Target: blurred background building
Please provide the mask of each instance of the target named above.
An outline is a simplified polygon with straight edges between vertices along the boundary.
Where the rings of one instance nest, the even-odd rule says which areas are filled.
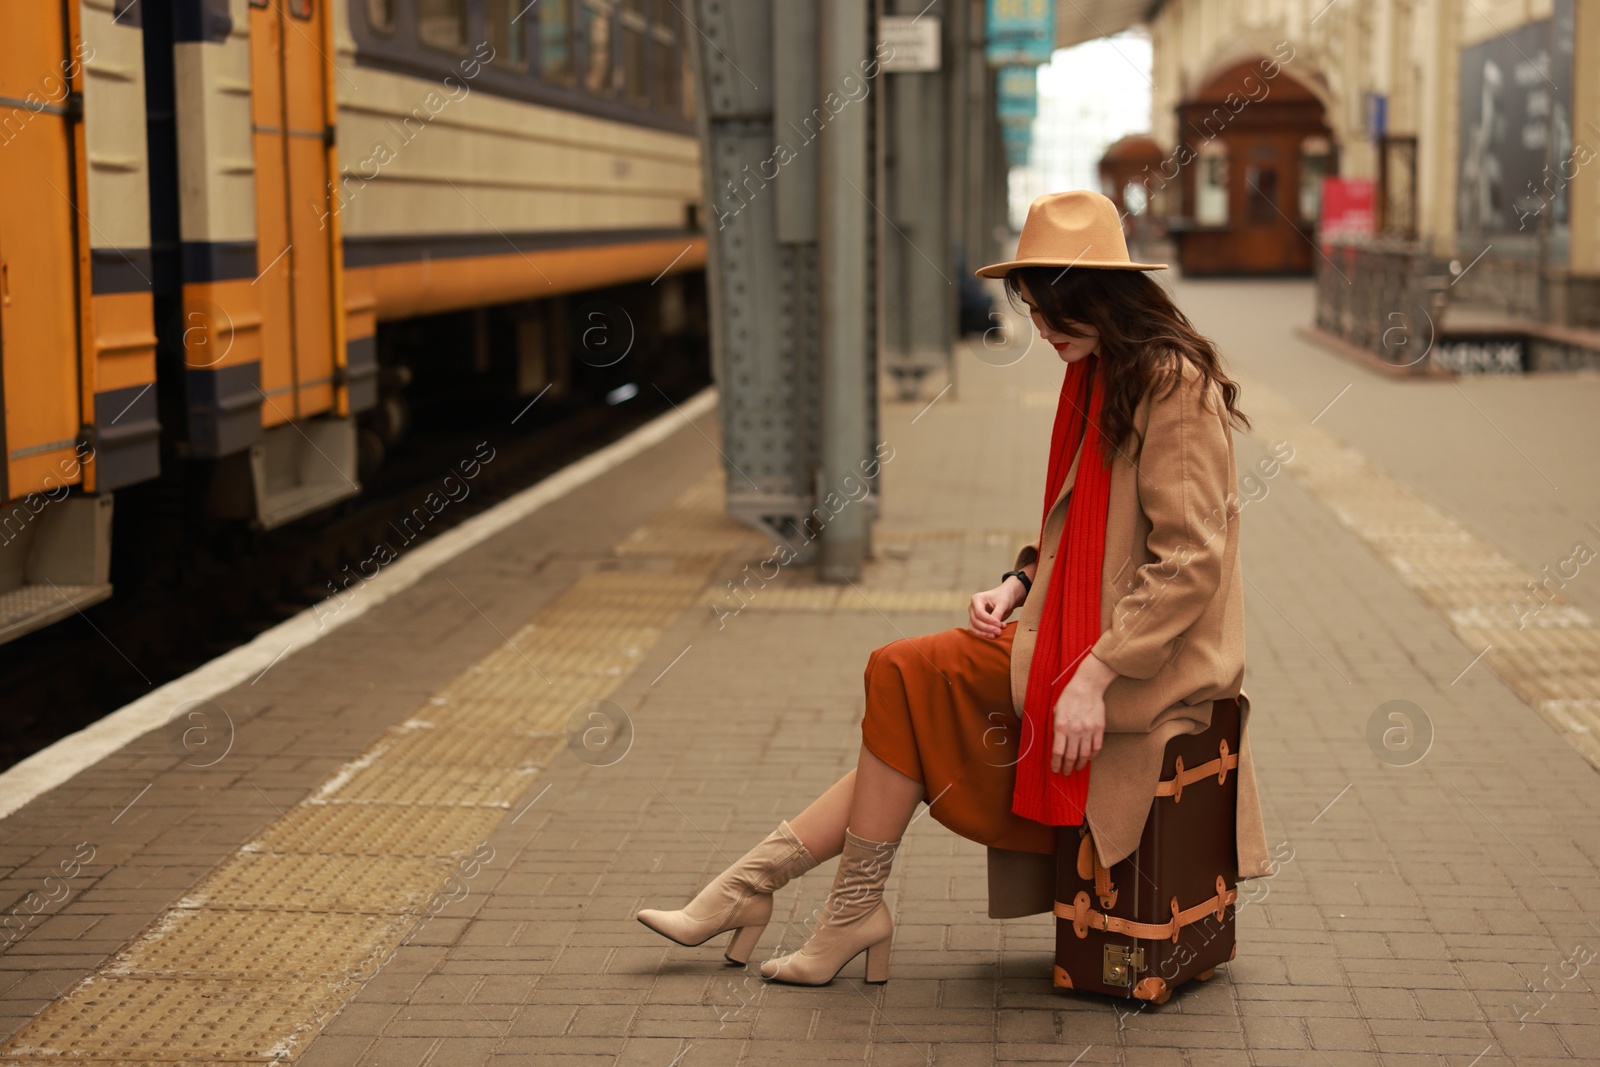
[[[1592,339],[1562,329],[1600,326],[1600,82],[1580,74],[1600,68],[1600,6],[1585,0],[1492,3],[1473,0],[1163,0],[1152,7],[1100,0],[1058,5],[1055,40],[1066,49],[1040,70],[1040,111],[1030,165],[1012,178],[1013,194],[1021,203],[1047,189],[1098,186],[1130,214],[1130,235],[1151,239],[1170,234],[1171,253],[1187,275],[1317,275],[1319,329],[1382,355],[1391,314],[1500,335],[1521,345],[1523,366],[1594,362]],[[1148,98],[1148,121],[1132,121],[1130,112]]]

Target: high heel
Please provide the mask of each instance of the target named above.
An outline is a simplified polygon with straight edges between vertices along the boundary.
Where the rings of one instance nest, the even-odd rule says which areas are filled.
[[[798,985],[826,985],[852,960],[866,952],[866,981],[877,985],[887,982],[893,923],[882,893],[899,842],[876,842],[857,837],[847,829],[838,871],[818,924],[807,941],[798,951],[765,962],[761,969],[764,979]]]
[[[780,826],[700,891],[684,908],[674,911],[645,909],[635,916],[644,925],[678,944],[695,947],[728,930],[735,931],[723,955],[731,962],[745,965],[772,916],[772,893],[792,879],[815,867],[817,861],[785,820]]]
[[[748,961],[768,923],[757,925],[747,925],[736,929],[724,954],[728,960],[743,965]]]
[[[888,980],[888,969],[891,939],[886,939],[867,948],[865,967],[866,972],[865,981],[871,984],[885,984]]]

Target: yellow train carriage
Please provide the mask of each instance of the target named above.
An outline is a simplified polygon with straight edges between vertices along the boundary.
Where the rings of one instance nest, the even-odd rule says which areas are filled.
[[[272,528],[359,492],[357,423],[405,378],[379,375],[379,325],[469,309],[516,308],[517,388],[529,393],[562,378],[562,296],[602,288],[661,305],[655,322],[683,324],[683,279],[704,267],[698,161],[683,14],[672,0],[69,0],[64,4],[0,4],[0,428],[0,641],[108,597],[112,490],[156,477],[167,466],[205,465],[209,513]]]
[[[0,4],[0,435],[6,451],[0,464],[0,640],[8,639],[110,596],[111,489],[156,476],[159,462],[147,181],[142,36],[136,22],[114,0],[85,0],[77,4]]]
[[[699,154],[692,118],[683,15],[670,0],[276,0],[169,0],[192,16],[174,19],[173,106],[182,269],[183,362],[188,400],[188,456],[233,461],[227,480],[251,482],[250,517],[271,527],[357,491],[354,418],[379,400],[375,340],[379,323],[466,309],[522,303],[700,270],[706,247],[698,228]],[[526,332],[530,361],[546,364],[555,339]],[[670,283],[660,297],[679,299]]]
[[[223,510],[274,527],[356,493],[354,412],[371,403],[374,368],[345,343],[338,225],[324,225],[336,165],[331,13],[323,0],[169,0],[165,5],[145,4],[144,24],[152,74],[167,66],[150,111],[170,117],[164,129],[152,132],[153,152],[167,160],[173,176],[152,188],[157,220],[158,319],[170,301],[175,322],[166,329],[173,379],[181,378],[183,454],[190,459],[216,462]]]

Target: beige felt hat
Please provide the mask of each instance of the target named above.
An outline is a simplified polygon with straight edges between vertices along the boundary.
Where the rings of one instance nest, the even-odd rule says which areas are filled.
[[[1033,201],[1019,239],[1016,260],[987,266],[975,271],[979,277],[1001,278],[1014,269],[1033,266],[1136,270],[1166,269],[1167,264],[1150,264],[1130,261],[1118,210],[1109,198],[1091,191],[1078,190],[1044,195]]]

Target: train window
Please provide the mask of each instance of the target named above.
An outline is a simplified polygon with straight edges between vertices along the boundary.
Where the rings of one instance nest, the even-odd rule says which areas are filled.
[[[645,0],[626,0],[618,19],[622,37],[623,67],[620,73],[628,100],[636,104],[649,104],[650,84],[647,69],[647,47],[649,24],[645,11]]]
[[[670,0],[656,0],[654,17],[650,32],[654,66],[653,72],[659,86],[656,101],[663,111],[680,114],[683,109],[683,63],[680,57],[675,28],[680,24]]]
[[[571,40],[573,25],[572,10],[573,0],[539,0],[534,9],[537,14],[539,62],[540,75],[544,80],[559,83],[571,83],[573,71]]]
[[[657,101],[662,110],[675,113],[681,112],[683,105],[682,82],[682,65],[675,42],[652,41],[652,47],[655,54],[655,73],[660,90]]]
[[[465,47],[467,35],[467,0],[416,0],[419,39],[426,45],[447,50],[459,50]]]
[[[681,45],[678,50],[680,61],[678,80],[681,87],[682,107],[677,113],[682,116],[691,118],[695,115],[696,101],[696,84],[689,50]]]
[[[304,20],[312,19],[314,0],[289,0],[289,11],[292,16]]]
[[[487,0],[487,27],[489,44],[494,49],[494,62],[517,67],[524,66],[526,59],[524,23],[520,17],[525,7],[525,0]]]
[[[584,20],[583,35],[585,51],[584,87],[591,92],[601,95],[610,95],[614,92],[613,31],[614,17],[610,3],[605,0],[584,0],[583,15]]]
[[[369,22],[373,28],[386,34],[393,34],[396,23],[396,6],[397,0],[367,0],[367,9]]]

